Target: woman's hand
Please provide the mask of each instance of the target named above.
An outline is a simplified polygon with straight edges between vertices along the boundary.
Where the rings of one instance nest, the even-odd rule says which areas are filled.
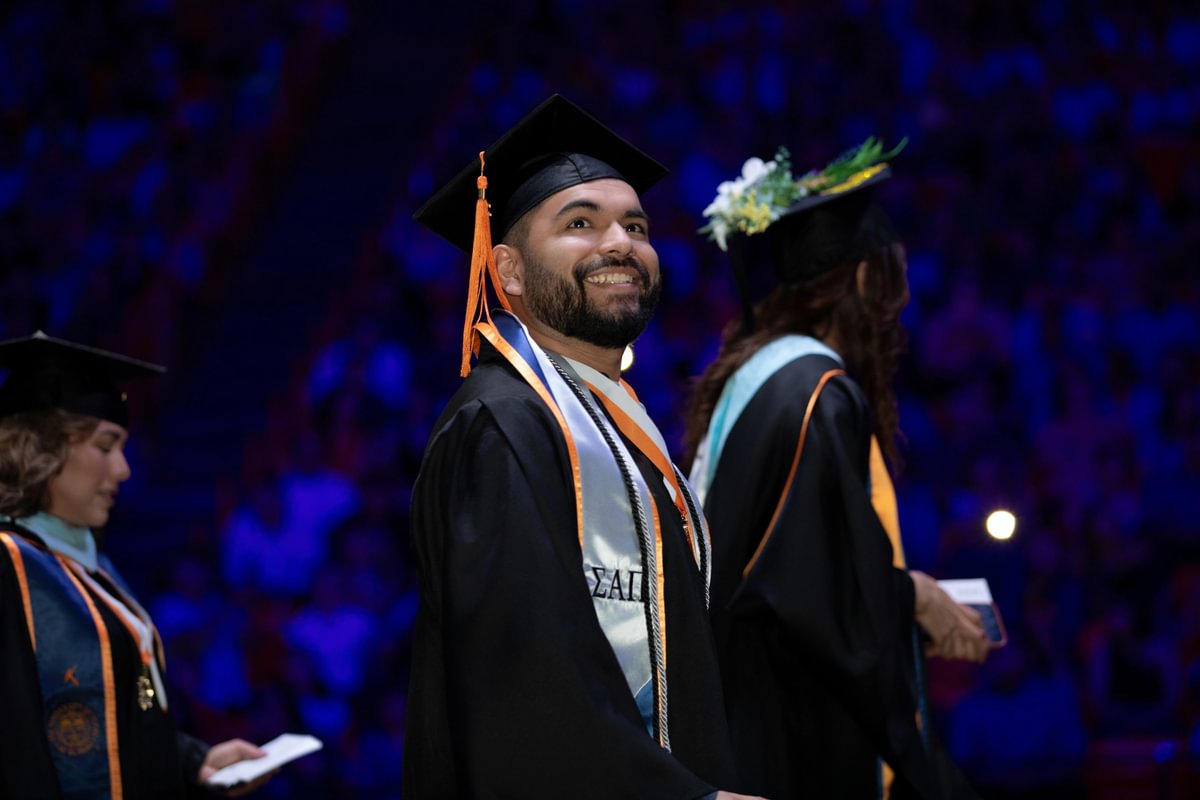
[[[222,768],[241,761],[264,757],[267,753],[260,748],[242,739],[234,739],[217,744],[210,749],[199,771],[199,782],[206,785],[210,777]],[[273,770],[248,783],[240,784],[222,791],[230,797],[238,797],[256,789],[268,781],[278,770]]]
[[[926,651],[928,655],[982,663],[987,657],[989,646],[978,612],[956,602],[928,575],[912,569],[909,573],[914,585],[915,597],[914,613],[918,623],[931,636],[932,642]]]

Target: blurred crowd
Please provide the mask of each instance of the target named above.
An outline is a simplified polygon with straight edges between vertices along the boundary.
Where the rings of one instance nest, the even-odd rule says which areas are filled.
[[[640,342],[628,379],[676,446],[690,381],[715,354],[720,327],[737,313],[733,286],[720,250],[694,233],[718,183],[736,174],[745,158],[789,147],[795,168],[817,167],[870,134],[908,142],[881,197],[907,242],[912,302],[905,315],[911,347],[899,380],[905,464],[897,484],[910,563],[942,577],[988,577],[1011,638],[982,668],[935,665],[933,700],[951,754],[991,796],[1129,796],[1130,786],[1197,787],[1200,735],[1200,289],[1200,15],[1163,4],[1053,2],[1006,4],[858,0],[797,10],[788,2],[613,4],[518,0],[482,28],[457,31],[468,56],[442,75],[439,106],[411,114],[411,171],[398,177],[392,210],[360,254],[347,254],[340,290],[329,298],[317,345],[283,357],[301,359],[226,476],[214,513],[177,532],[178,554],[155,578],[153,612],[166,640],[174,698],[193,729],[212,739],[304,729],[326,740],[326,751],[292,766],[264,792],[270,796],[397,796],[415,582],[405,535],[408,495],[430,427],[455,386],[467,257],[411,223],[411,212],[433,189],[548,93],[561,90],[673,169],[644,199],[667,282],[665,304]],[[353,2],[208,3],[133,0],[66,10],[30,3],[0,16],[0,338],[32,330],[105,332],[107,344],[175,364],[192,304],[204,303],[252,231],[252,211],[285,163],[276,153],[302,124],[305,87],[341,36],[364,34]],[[1016,536],[999,542],[984,534],[983,518],[1000,507],[1017,515]]]

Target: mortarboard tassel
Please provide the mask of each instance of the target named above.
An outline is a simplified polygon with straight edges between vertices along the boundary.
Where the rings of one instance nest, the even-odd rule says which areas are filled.
[[[483,174],[485,162],[483,150],[479,154],[481,168],[477,183],[478,193],[467,303],[464,324],[460,376],[466,378],[471,371],[470,356],[478,354],[478,335],[474,327],[485,317],[490,320],[485,273],[504,309],[511,310],[511,306],[501,288],[493,251],[491,234],[489,205],[486,199],[487,177]]]

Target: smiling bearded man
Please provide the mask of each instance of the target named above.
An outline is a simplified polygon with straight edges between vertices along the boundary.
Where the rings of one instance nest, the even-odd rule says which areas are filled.
[[[427,202],[415,218],[473,256],[463,348],[463,382],[434,428],[412,495],[412,538],[420,575],[421,603],[416,623],[404,760],[406,798],[728,798],[734,772],[707,612],[709,545],[707,530],[687,481],[671,463],[662,436],[619,373],[622,351],[645,328],[660,295],[661,272],[638,194],[664,175],[664,168],[573,105],[556,96],[535,110]],[[505,310],[490,311],[488,285]]]
[[[577,265],[573,271],[571,280],[564,279],[530,255],[526,247],[518,247],[525,259],[527,282],[527,303],[530,313],[567,336],[605,348],[623,348],[642,333],[657,307],[661,294],[661,278],[652,281],[648,271],[636,258],[601,257],[591,262]],[[616,310],[603,310],[589,299],[585,284],[590,282],[600,285],[633,285],[639,289],[637,296]],[[623,267],[637,272],[611,271],[611,267]]]

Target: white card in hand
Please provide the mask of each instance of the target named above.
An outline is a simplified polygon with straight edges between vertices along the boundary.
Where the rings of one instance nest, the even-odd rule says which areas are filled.
[[[324,745],[320,740],[310,735],[284,733],[260,747],[268,754],[261,758],[244,760],[220,769],[209,778],[208,784],[225,788],[250,781],[295,759],[321,749]]]
[[[999,647],[1007,643],[1007,635],[999,610],[994,601],[987,580],[983,578],[963,579],[940,580],[936,582],[955,602],[971,607],[979,613],[985,633],[992,647]]]
[[[958,579],[940,580],[936,583],[955,601],[963,605],[991,604],[993,600],[987,580],[982,578],[974,579]]]

